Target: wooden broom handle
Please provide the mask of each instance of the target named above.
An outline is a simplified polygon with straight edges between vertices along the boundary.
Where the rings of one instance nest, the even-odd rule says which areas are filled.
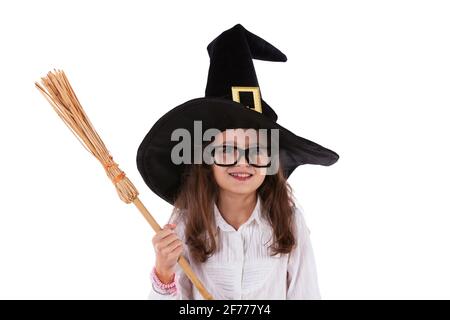
[[[212,296],[206,289],[201,282],[194,273],[189,264],[187,260],[181,255],[178,260],[178,263],[184,272],[194,285],[203,297],[204,299],[209,300],[213,300]],[[133,202],[156,233],[157,232],[163,229],[160,226],[150,213],[145,207],[137,196],[133,201]]]

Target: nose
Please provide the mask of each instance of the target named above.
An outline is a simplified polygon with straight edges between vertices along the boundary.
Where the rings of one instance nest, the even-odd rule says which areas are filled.
[[[246,154],[242,154],[239,160],[236,164],[236,166],[241,166],[239,165],[247,166],[247,167],[251,165],[247,162],[245,155]]]

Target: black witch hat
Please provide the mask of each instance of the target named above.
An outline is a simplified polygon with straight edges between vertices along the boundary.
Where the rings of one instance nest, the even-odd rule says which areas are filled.
[[[207,49],[210,59],[210,64],[207,84],[204,97],[190,100],[174,108],[161,117],[153,126],[142,141],[137,152],[137,166],[140,173],[148,187],[159,196],[168,202],[173,204],[182,182],[181,177],[185,169],[186,164],[175,164],[171,158],[171,150],[179,141],[172,141],[171,136],[174,130],[182,128],[194,135],[194,121],[201,121],[202,134],[211,127],[221,130],[240,128],[269,129],[279,129],[279,154],[280,164],[286,178],[299,166],[305,164],[313,164],[327,166],[334,164],[340,158],[337,153],[314,142],[296,135],[276,122],[278,118],[277,114],[262,98],[252,59],[283,62],[287,61],[286,56],[278,49],[263,39],[245,29],[242,25],[238,24],[230,29],[223,32],[208,45]]]

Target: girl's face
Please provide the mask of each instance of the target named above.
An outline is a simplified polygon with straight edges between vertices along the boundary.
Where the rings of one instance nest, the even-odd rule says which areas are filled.
[[[237,194],[249,194],[253,193],[260,187],[264,180],[266,173],[266,168],[261,168],[252,166],[248,163],[242,150],[249,148],[248,155],[252,160],[260,161],[264,161],[264,151],[256,148],[258,144],[257,136],[245,135],[244,129],[236,129],[232,130],[227,130],[222,132],[215,137],[214,146],[224,146],[221,148],[216,148],[215,157],[220,163],[233,163],[240,151],[242,155],[236,164],[231,166],[222,166],[215,164],[212,165],[213,169],[213,174],[216,181],[221,190]]]

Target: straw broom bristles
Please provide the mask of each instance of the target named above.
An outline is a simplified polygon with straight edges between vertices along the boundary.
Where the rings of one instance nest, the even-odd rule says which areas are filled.
[[[84,111],[64,72],[55,68],[53,72],[48,72],[47,76],[41,78],[42,82],[42,87],[38,82],[34,82],[36,86],[52,106],[55,111],[84,147],[89,152],[100,161],[104,168],[108,177],[111,179],[121,200],[128,204],[133,202],[143,215],[155,232],[162,230],[160,226],[138,198],[139,193],[133,184],[114,161],[108,150]],[[213,299],[209,292],[205,289],[200,281],[195,275],[184,257],[180,256],[178,263],[189,278],[205,299],[209,300]]]
[[[113,182],[121,200],[128,204],[132,202],[139,194],[137,190],[130,180],[125,176],[124,172],[120,170],[93,126],[84,111],[64,72],[55,70],[55,73],[49,72],[47,76],[42,78],[42,83],[46,90],[37,82],[36,85],[53,107],[56,112],[87,150],[102,163],[108,176]]]

